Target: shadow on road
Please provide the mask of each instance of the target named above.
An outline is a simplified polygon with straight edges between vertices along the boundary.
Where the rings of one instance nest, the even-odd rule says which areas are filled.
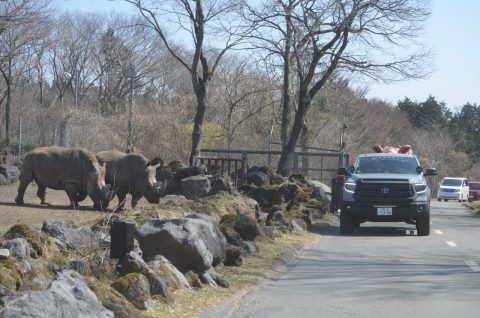
[[[56,210],[74,210],[68,205],[52,205],[30,204],[25,204],[19,205],[13,202],[0,202],[0,206],[17,207],[22,207],[35,209]],[[92,207],[84,206],[80,206],[78,210],[76,211],[85,211],[100,212],[100,211]]]

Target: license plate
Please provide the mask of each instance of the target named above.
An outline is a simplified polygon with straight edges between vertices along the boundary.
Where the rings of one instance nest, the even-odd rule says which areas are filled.
[[[392,215],[392,208],[390,207],[384,207],[380,208],[377,208],[377,215]]]

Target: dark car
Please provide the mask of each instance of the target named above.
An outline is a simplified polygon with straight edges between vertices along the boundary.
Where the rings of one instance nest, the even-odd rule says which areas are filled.
[[[350,234],[364,222],[404,222],[416,225],[418,235],[427,237],[430,233],[430,207],[431,191],[425,176],[437,175],[435,168],[423,169],[416,156],[409,154],[384,153],[359,154],[354,165],[348,168],[340,168],[338,172],[346,177],[343,189],[343,200],[340,215],[340,234]]]
[[[480,182],[476,181],[470,181],[469,184],[469,196],[468,200],[469,202],[473,201],[480,200]]]

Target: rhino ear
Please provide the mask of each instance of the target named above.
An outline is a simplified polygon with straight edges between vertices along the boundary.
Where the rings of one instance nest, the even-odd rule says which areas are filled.
[[[147,166],[155,166],[160,167],[158,166],[163,166],[163,160],[159,157],[154,157],[152,160],[147,163]]]
[[[383,153],[384,149],[379,145],[375,145],[371,148],[376,152],[379,153]]]

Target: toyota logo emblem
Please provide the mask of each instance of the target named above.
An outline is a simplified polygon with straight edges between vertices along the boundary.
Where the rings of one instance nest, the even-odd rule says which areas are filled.
[[[389,193],[389,188],[388,188],[384,187],[386,188],[381,188],[380,191],[382,194],[386,194]]]

